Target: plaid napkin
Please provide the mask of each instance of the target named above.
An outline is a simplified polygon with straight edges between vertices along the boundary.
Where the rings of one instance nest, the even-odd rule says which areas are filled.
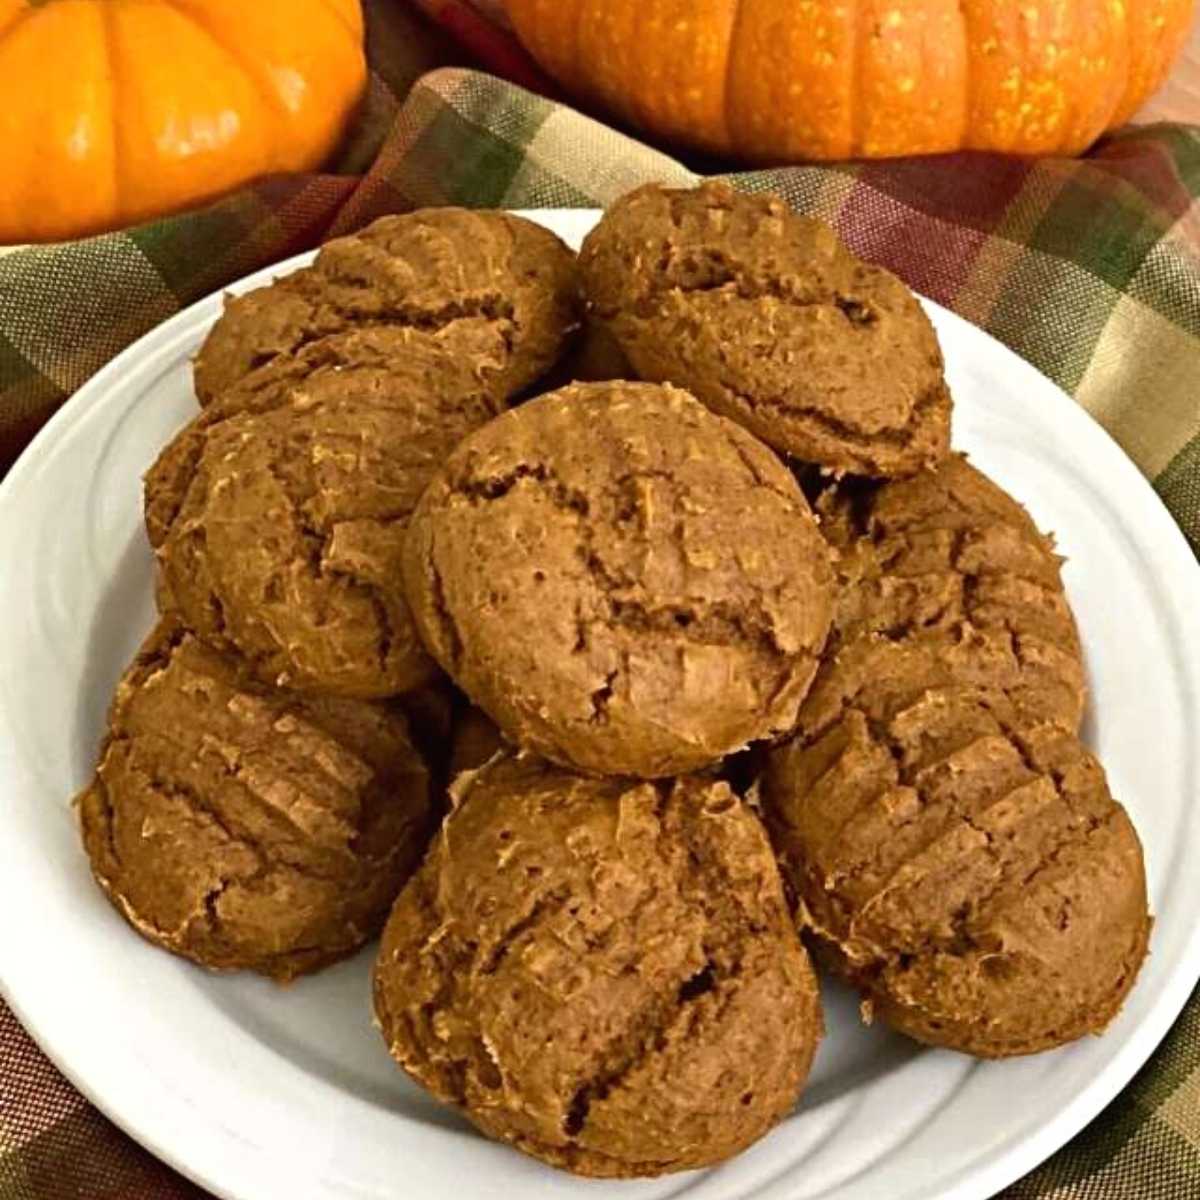
[[[269,179],[195,213],[79,243],[0,251],[0,471],[10,463],[55,408],[118,350],[186,304],[236,278],[387,212],[432,204],[515,207],[602,205],[643,180],[691,183],[697,176],[680,162],[557,104],[485,74],[438,65],[465,61],[463,46],[535,87],[544,86],[530,64],[453,0],[423,0],[461,40],[454,42],[395,0],[367,4],[371,85],[362,115],[332,174]],[[777,189],[798,209],[830,222],[851,247],[1001,339],[1069,392],[1110,430],[1152,482],[1198,553],[1200,537],[1200,129],[1157,125],[1112,136],[1085,160],[1022,161],[979,155],[831,167],[802,167],[732,176],[745,189]],[[0,1001],[0,1200],[195,1200],[203,1195],[119,1133],[55,1072]],[[1200,992],[1154,1057],[1106,1112],[1068,1146],[1004,1194],[1005,1200],[1193,1200],[1200,1195]]]

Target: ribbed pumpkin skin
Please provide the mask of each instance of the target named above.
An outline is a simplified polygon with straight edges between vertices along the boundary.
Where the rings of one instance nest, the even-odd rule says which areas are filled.
[[[196,204],[259,175],[315,168],[330,154],[366,84],[360,0],[0,0],[0,243],[63,239],[126,225]]]
[[[507,0],[508,11],[523,42],[548,71],[577,96],[659,137],[756,162],[912,155],[968,148],[1030,154],[1073,154],[1082,151],[1107,129],[1123,123],[1163,81],[1188,32],[1194,0]]]

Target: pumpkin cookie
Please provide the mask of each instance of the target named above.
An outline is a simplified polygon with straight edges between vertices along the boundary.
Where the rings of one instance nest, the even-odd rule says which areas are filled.
[[[585,292],[595,316],[607,323],[640,377],[685,386],[714,411],[741,423],[777,450],[837,472],[886,477],[910,474],[937,461],[948,452],[951,404],[935,332],[913,294],[891,273],[854,257],[826,225],[793,214],[779,197],[744,195],[715,182],[687,192],[649,184],[618,201],[586,239],[579,261]]]
[[[169,619],[152,633],[118,686],[96,776],[79,800],[84,844],[97,880],[118,911],[149,941],[213,969],[251,969],[283,982],[346,956],[377,932],[403,882],[417,865],[430,833],[429,775],[411,743],[405,717],[393,706],[327,697],[304,697],[264,687],[238,660],[217,654]]]
[[[146,477],[146,524],[161,567],[160,601],[177,611],[188,626],[212,645],[245,655],[265,681],[279,686],[373,698],[407,691],[430,679],[436,670],[416,635],[401,587],[400,560],[407,520],[426,484],[460,438],[489,419],[500,406],[441,350],[411,340],[407,331],[378,327],[336,335],[301,351],[289,366],[305,365],[304,374],[279,374],[267,385],[245,381],[228,392],[174,438]]]
[[[580,778],[535,759],[507,756],[464,778],[456,806],[388,921],[375,972],[375,1009],[388,1049],[407,1072],[440,1099],[461,1109],[481,1130],[557,1167],[590,1176],[647,1176],[713,1164],[752,1144],[790,1110],[805,1080],[822,1027],[816,980],[787,913],[777,869],[760,823],[724,783],[686,779],[659,784]]]
[[[287,369],[287,360],[315,341],[351,328],[386,326],[414,330],[470,364],[478,377],[497,398],[507,398],[533,382],[553,364],[579,319],[574,254],[554,235],[535,223],[501,212],[434,208],[380,218],[358,233],[326,242],[311,265],[239,297],[230,297],[195,360],[195,387],[202,406],[255,371]]]
[[[1101,768],[1076,739],[1083,711],[1084,677],[1078,634],[1061,585],[1060,560],[1020,505],[958,455],[908,479],[880,484],[849,480],[819,497],[823,533],[836,550],[837,592],[829,648],[799,714],[794,739],[768,754],[761,790],[771,835],[802,911],[831,962],[861,989],[871,1009],[897,1028],[921,1040],[989,1057],[1036,1052],[1102,1029],[1120,1007],[1144,955],[1149,925],[1140,845],[1124,811],[1110,796]]]
[[[447,672],[517,745],[584,771],[652,777],[697,770],[754,740],[789,730],[813,675],[830,620],[831,578],[827,549],[795,481],[772,453],[737,425],[713,415],[686,393],[668,386],[620,382],[573,385],[509,411],[462,442],[424,494],[411,523],[404,560],[407,593],[421,636]]]
[[[1150,925],[1141,844],[1124,810],[1109,794],[1103,770],[1072,733],[1056,723],[1028,724],[1000,690],[931,671],[927,643],[887,643],[853,694],[805,713],[796,739],[771,751],[761,787],[767,821],[784,873],[799,901],[801,918],[832,965],[860,989],[871,1012],[913,1038],[987,1058],[1038,1052],[1105,1028],[1131,989],[1146,950]]]
[[[857,480],[826,491],[817,502],[823,535],[836,550],[837,593],[831,643],[841,647],[866,634],[880,634],[894,640],[916,635],[948,634],[955,644],[944,650],[946,663],[957,658],[966,669],[992,671],[1022,710],[1077,731],[1082,719],[1085,695],[1084,667],[1078,632],[1063,588],[1060,559],[1054,552],[1053,538],[1041,534],[1023,507],[960,455],[952,455],[931,469],[904,480],[875,484]],[[862,663],[871,658],[869,649],[860,653]]]

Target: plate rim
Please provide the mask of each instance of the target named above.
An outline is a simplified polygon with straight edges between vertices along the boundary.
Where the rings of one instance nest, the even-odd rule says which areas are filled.
[[[1128,1084],[1170,1031],[1200,978],[1200,920],[1143,1018],[1104,1066],[1074,1098],[1034,1133],[983,1155],[932,1190],[922,1185],[905,1193],[904,1200],[966,1200],[991,1195],[1039,1165],[1088,1125]],[[211,309],[214,320],[223,296],[251,289],[309,263],[317,252],[306,251],[268,265],[202,297],[148,331],[113,358],[75,392],[44,425],[0,483],[0,518],[6,510],[11,494],[18,492],[63,431],[103,399],[131,366],[163,352],[188,325]],[[189,1160],[183,1139],[177,1147],[149,1134],[121,1105],[110,1104],[100,1082],[59,1053],[60,1046],[8,984],[8,974],[0,958],[0,992],[27,1033],[71,1084],[116,1126],[173,1169],[223,1200],[251,1200],[247,1187],[262,1184],[244,1172],[241,1178],[224,1180],[203,1165]],[[1155,503],[1163,519],[1160,529],[1152,531],[1156,556],[1172,556],[1200,607],[1200,567],[1183,534],[1150,483],[1105,428],[1037,368],[992,335],[936,302],[921,296],[922,303],[942,322],[969,330],[968,338],[984,338],[1016,368],[1037,376],[1043,387],[1053,387],[1059,403],[1069,406],[1119,456],[1123,472]],[[594,222],[600,209],[544,209],[515,211],[541,223]],[[253,1147],[260,1156],[269,1151],[261,1145]],[[0,764],[9,755],[0,745]]]

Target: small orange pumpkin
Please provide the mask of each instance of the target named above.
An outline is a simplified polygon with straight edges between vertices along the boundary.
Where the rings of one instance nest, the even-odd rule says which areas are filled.
[[[259,175],[315,168],[331,153],[363,91],[366,73],[360,0],[45,0],[0,0],[0,243],[68,238],[138,222],[201,202]]]
[[[662,138],[756,162],[912,155],[968,148],[1032,154],[1078,154],[1106,130],[1126,121],[1161,83],[1187,35],[1194,0],[507,0],[508,12],[521,39],[545,68],[578,97]]]

